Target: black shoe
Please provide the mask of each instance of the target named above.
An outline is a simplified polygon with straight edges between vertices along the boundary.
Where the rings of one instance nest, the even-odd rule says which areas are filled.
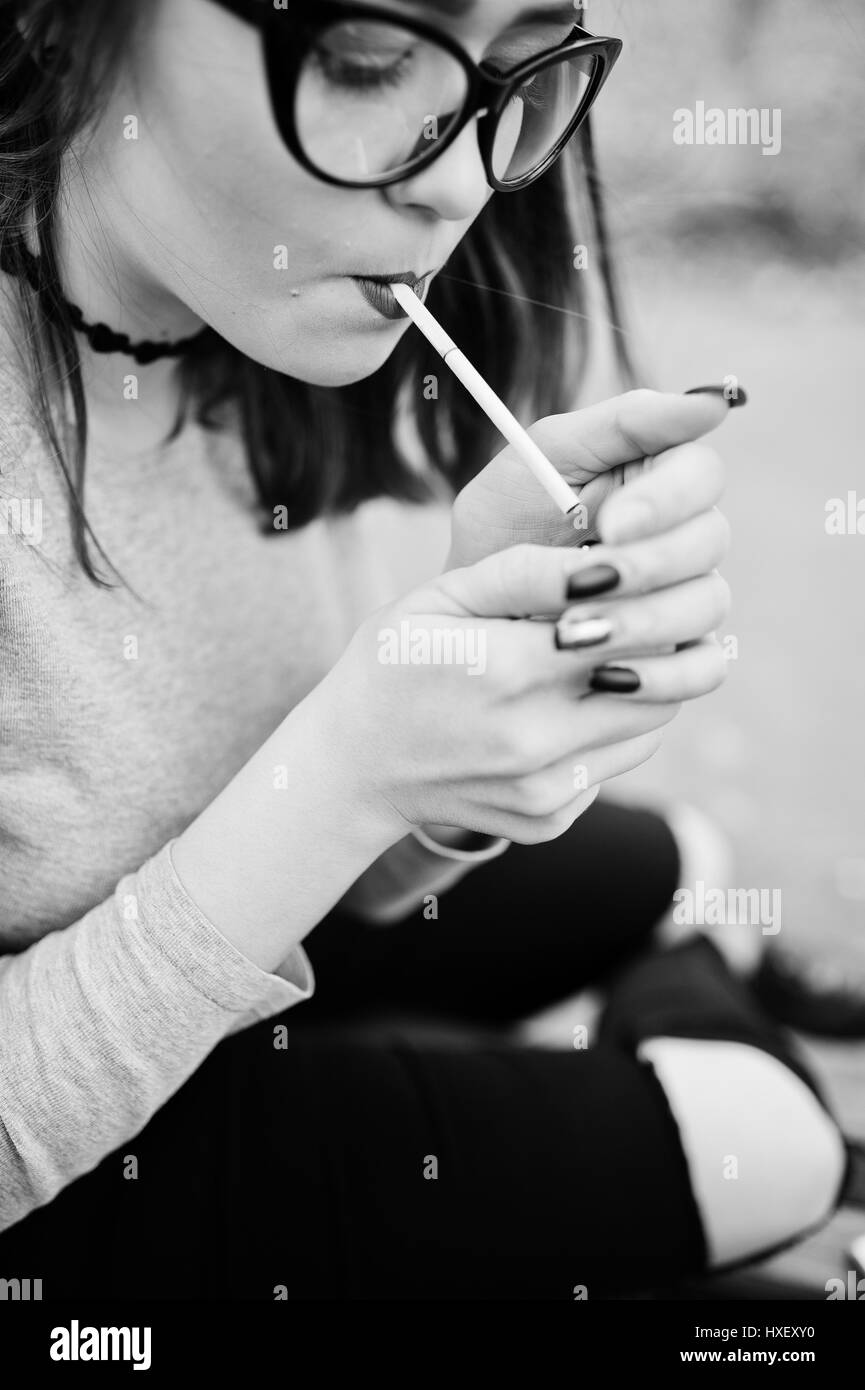
[[[859,977],[839,964],[830,964],[771,947],[766,952],[756,973],[749,983],[764,1009],[777,1020],[798,1031],[830,1038],[865,1039],[865,977]]]

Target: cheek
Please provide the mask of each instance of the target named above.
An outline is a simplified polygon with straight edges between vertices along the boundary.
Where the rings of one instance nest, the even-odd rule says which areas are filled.
[[[171,29],[154,55],[153,105],[151,131],[155,148],[159,150],[168,204],[176,211],[178,236],[184,228],[197,257],[202,256],[209,272],[227,276],[228,283],[246,284],[272,265],[276,245],[316,247],[308,228],[316,216],[316,185],[295,162],[282,143],[272,119],[258,36],[251,28],[237,26],[236,47],[227,51],[224,42],[201,43],[200,61],[186,64],[170,41]]]
[[[166,41],[154,56],[148,124],[151,150],[147,190],[134,173],[127,189],[151,224],[153,206],[160,208],[159,225],[180,261],[177,291],[185,300],[190,289],[189,270],[196,277],[195,292],[215,326],[221,300],[237,296],[233,311],[242,311],[244,301],[265,309],[276,299],[283,306],[293,287],[300,287],[306,309],[309,288],[316,279],[369,265],[393,231],[378,196],[330,187],[306,172],[284,146],[273,121],[257,34],[245,30],[239,34],[236,53],[213,44],[194,65],[180,61],[175,45]]]

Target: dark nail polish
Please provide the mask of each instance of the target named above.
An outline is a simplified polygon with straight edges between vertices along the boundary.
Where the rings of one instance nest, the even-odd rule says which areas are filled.
[[[628,668],[610,666],[597,668],[592,672],[589,683],[591,689],[596,692],[629,694],[634,693],[640,689],[641,682],[638,673]]]
[[[589,566],[570,575],[568,579],[566,594],[568,599],[580,599],[593,597],[613,589],[620,583],[620,574],[616,568],[607,564],[599,564]]]
[[[747,404],[748,399],[747,394],[743,387],[737,385],[729,395],[728,388],[722,385],[707,385],[687,390],[684,394],[715,394],[726,400],[728,405],[731,409]]]

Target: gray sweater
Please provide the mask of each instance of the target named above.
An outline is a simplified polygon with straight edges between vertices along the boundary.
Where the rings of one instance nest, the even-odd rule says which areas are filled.
[[[176,442],[129,461],[88,452],[85,504],[95,534],[130,586],[101,591],[90,584],[74,562],[63,482],[32,422],[28,398],[11,360],[0,362],[0,1231],[21,1219],[138,1132],[225,1035],[309,998],[315,983],[304,948],[297,946],[273,975],[261,970],[223,937],[188,896],[173,869],[170,844],[324,675],[363,616],[439,570],[447,545],[447,510],[379,501],[346,518],[315,522],[298,533],[262,536],[253,509],[253,493],[238,439],[188,425]],[[374,866],[366,903],[450,882],[455,871],[409,839]]]

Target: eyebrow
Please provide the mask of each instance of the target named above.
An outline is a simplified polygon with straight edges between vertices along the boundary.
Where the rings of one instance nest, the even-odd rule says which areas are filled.
[[[532,7],[524,9],[514,17],[509,27],[538,23],[563,24],[570,23],[572,27],[578,24],[578,10],[571,0],[566,3],[560,3],[542,10]],[[475,8],[475,0],[436,0],[435,8],[451,18],[462,18],[470,14]],[[428,8],[428,0],[400,0],[408,7]]]

